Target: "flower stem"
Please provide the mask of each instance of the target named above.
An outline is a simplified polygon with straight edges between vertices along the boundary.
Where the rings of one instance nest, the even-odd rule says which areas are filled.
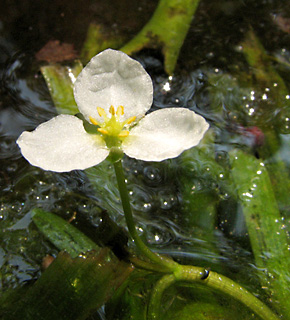
[[[268,320],[278,320],[278,317],[262,302],[258,299],[252,294],[244,288],[230,279],[222,275],[215,272],[207,271],[200,267],[186,266],[183,265],[179,270],[179,274],[175,274],[177,281],[189,281],[198,282],[205,285],[218,290],[236,299],[245,305],[257,314],[263,319]]]
[[[169,267],[164,265],[162,266],[159,264],[153,263],[139,259],[139,258],[132,256],[129,259],[129,260],[135,267],[148,271],[165,274],[172,273],[172,271],[167,268]]]
[[[160,319],[159,312],[160,314],[160,307],[162,304],[162,298],[163,294],[168,287],[176,282],[176,278],[175,278],[174,274],[167,274],[169,275],[164,275],[156,284],[152,290],[150,299],[148,307],[148,311],[147,320],[153,320]]]
[[[114,166],[118,185],[124,213],[126,220],[129,232],[134,242],[141,253],[148,258],[150,262],[140,260],[136,258],[132,257],[131,261],[137,266],[148,270],[165,273],[170,273],[163,276],[157,283],[153,290],[149,305],[148,314],[148,319],[153,320],[159,318],[159,308],[161,304],[162,295],[167,288],[174,283],[179,281],[194,282],[203,284],[220,291],[238,300],[260,316],[263,320],[278,320],[278,317],[263,303],[244,288],[230,279],[217,273],[208,271],[200,267],[181,265],[168,258],[153,252],[146,246],[139,236],[136,229],[134,221],[124,174],[121,159],[113,164]]]
[[[210,272],[208,277],[204,280],[198,281],[204,283],[208,286],[212,288],[216,289],[236,299],[245,305],[253,311],[263,319],[266,320],[277,320],[279,319],[265,304],[244,288],[230,279],[226,277],[215,272]]]
[[[141,253],[145,256],[152,262],[168,270],[168,272],[173,271],[177,268],[178,264],[172,260],[166,257],[161,256],[158,254],[151,251],[144,243],[139,236],[136,229],[134,221],[128,192],[126,184],[122,165],[121,160],[114,163],[114,167],[121,199],[122,204],[124,213],[126,220],[129,232],[134,242]]]
[[[148,310],[148,320],[159,319],[159,310],[163,294],[168,287],[176,282],[191,282],[203,284],[209,287],[220,291],[236,299],[245,305],[263,319],[266,320],[278,320],[279,318],[263,303],[248,291],[244,288],[230,279],[218,273],[208,271],[203,268],[199,267],[180,265],[178,270],[173,274],[165,275],[158,281],[153,289]]]

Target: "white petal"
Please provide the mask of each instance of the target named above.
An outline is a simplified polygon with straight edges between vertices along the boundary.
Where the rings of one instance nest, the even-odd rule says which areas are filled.
[[[167,109],[161,109],[151,113],[141,120],[138,125],[131,130],[129,136],[123,143],[123,151],[129,156],[138,159],[148,161],[161,161],[170,158],[176,157],[184,151],[198,144],[207,130],[209,126],[203,117],[198,115],[192,111],[184,108],[169,108]]]
[[[130,57],[123,52],[110,49],[108,49],[93,57],[91,60],[78,76],[74,86],[74,93],[77,104],[81,113],[88,119],[90,116],[98,120],[101,120],[97,112],[97,107],[103,107],[107,113],[112,104],[116,109],[120,105],[124,106],[124,119],[134,116],[144,115],[151,107],[153,96],[153,85],[150,77],[140,63]]]
[[[91,135],[86,132],[83,126],[83,122],[79,119],[70,115],[60,115],[40,125],[33,132],[23,132],[20,136],[17,141],[23,155],[32,165],[40,167],[45,170],[49,170],[59,172],[65,172],[77,169],[85,169],[101,162],[108,156],[109,152],[106,148],[103,140],[98,135]]]

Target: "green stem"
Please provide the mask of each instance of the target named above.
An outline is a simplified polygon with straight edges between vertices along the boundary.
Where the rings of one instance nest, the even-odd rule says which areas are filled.
[[[122,165],[121,160],[114,163],[114,167],[121,199],[122,204],[125,217],[129,232],[137,247],[143,255],[147,257],[151,261],[156,264],[164,267],[169,271],[174,271],[178,265],[177,263],[170,259],[159,255],[159,254],[153,252],[146,246],[137,233],[134,221],[128,192],[126,184]]]
[[[161,256],[151,251],[143,242],[137,233],[132,213],[129,196],[126,184],[121,159],[113,164],[114,166],[118,185],[123,208],[129,232],[136,245],[142,254],[148,258],[153,264],[151,263],[133,258],[132,262],[138,266],[153,271],[166,272],[170,272],[170,274],[163,276],[157,283],[153,290],[149,305],[148,314],[148,319],[151,320],[158,319],[159,311],[159,307],[161,303],[163,293],[169,286],[178,281],[197,282],[218,290],[238,300],[260,316],[263,320],[278,320],[278,317],[263,303],[244,288],[230,279],[215,272],[207,272],[201,267],[188,266],[180,265],[172,260]]]
[[[160,319],[159,312],[162,301],[162,298],[163,294],[168,287],[176,282],[176,279],[173,273],[168,275],[164,275],[156,284],[152,290],[150,299],[148,307],[148,311],[147,320],[153,320]]]
[[[150,320],[159,319],[159,306],[160,308],[163,293],[169,286],[176,282],[182,281],[199,283],[220,291],[234,298],[242,303],[258,315],[265,320],[278,320],[279,318],[263,303],[248,291],[244,288],[230,279],[218,273],[207,271],[204,268],[191,266],[180,265],[174,274],[166,275],[161,278],[154,287],[150,301],[148,311],[148,319]]]
[[[209,272],[205,278],[204,274],[205,270],[199,267],[186,266],[182,266],[179,273],[176,277],[178,281],[192,281],[201,283],[218,290],[236,299],[245,305],[253,311],[263,319],[268,320],[278,320],[278,318],[267,306],[248,291],[244,288],[230,279],[222,275],[215,272]]]
[[[153,263],[139,259],[139,258],[133,256],[129,258],[130,261],[135,267],[148,271],[160,273],[166,273],[171,272],[173,271],[169,270],[167,264],[166,266],[162,266],[159,264]]]

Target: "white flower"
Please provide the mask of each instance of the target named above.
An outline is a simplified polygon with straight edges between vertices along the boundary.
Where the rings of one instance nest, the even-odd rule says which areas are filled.
[[[209,127],[204,118],[185,108],[169,108],[156,111],[144,116],[151,106],[153,98],[153,87],[151,79],[139,62],[135,61],[122,52],[108,49],[95,56],[80,73],[74,85],[74,95],[80,111],[88,122],[96,128],[94,133],[85,130],[83,120],[71,115],[60,115],[40,125],[32,132],[23,132],[17,141],[23,155],[31,164],[47,170],[62,172],[86,168],[97,165],[117,150],[121,150],[130,157],[147,161],[159,161],[176,157],[184,151],[198,144]]]

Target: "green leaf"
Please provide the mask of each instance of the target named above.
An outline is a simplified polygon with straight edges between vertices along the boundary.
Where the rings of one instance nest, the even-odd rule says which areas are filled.
[[[289,128],[290,102],[288,98],[289,92],[288,88],[283,79],[276,70],[273,64],[273,57],[270,56],[252,29],[250,29],[242,43],[243,53],[249,65],[254,76],[253,82],[257,84],[257,86],[254,91],[257,90],[261,95],[266,92],[266,97],[264,104],[262,98],[259,104],[259,109],[263,108],[264,114],[268,116],[271,123],[275,128],[273,131],[286,133],[290,133]],[[266,116],[257,119],[257,123],[260,119],[259,127],[263,127],[268,128],[268,124],[265,120]],[[276,116],[277,110],[280,110]],[[269,103],[269,101],[273,101],[273,103]]]
[[[283,80],[273,67],[271,59],[259,39],[254,32],[251,27],[242,43],[243,51],[242,51],[248,63],[253,69],[253,71],[258,82],[268,86],[272,85],[274,81],[277,83],[281,90],[286,91],[285,93],[287,94],[286,86]]]
[[[191,21],[198,6],[200,0],[160,0],[158,5],[151,19],[135,37],[123,47],[120,49],[129,55],[144,48],[162,49],[162,52],[165,58],[164,65],[165,71],[169,74],[173,73],[181,47],[187,34]]]
[[[117,319],[122,320],[132,319],[137,320],[146,320],[147,309],[147,305],[150,297],[152,287],[156,281],[159,277],[159,275],[153,274],[146,271],[135,269],[130,275],[126,283],[117,290],[116,293],[108,303],[106,307],[106,314],[107,320],[113,320]]]
[[[85,253],[92,250],[99,252],[100,250],[96,243],[95,243],[76,228],[68,222],[57,216],[49,212],[37,208],[32,210],[31,215],[33,221],[42,233],[61,251],[66,251],[72,258],[77,257],[80,253]]]
[[[170,288],[163,300],[162,306],[168,312],[164,312],[162,317],[160,320],[166,319],[175,320],[190,320],[194,319],[203,320],[215,320],[250,319],[261,319],[256,316],[241,304],[228,297],[226,297],[219,293],[218,295],[212,290],[201,286],[183,287],[176,285]]]
[[[282,159],[279,151],[281,148],[281,136],[277,134],[274,130],[268,130],[264,132],[265,142],[258,150],[259,156],[265,160],[266,165],[272,184],[275,195],[279,208],[284,209],[288,209],[290,205],[290,199],[289,195],[290,191],[290,182],[289,171],[285,163],[284,159]]]
[[[86,63],[94,56],[104,50],[108,48],[117,49],[121,46],[124,41],[119,37],[114,36],[110,33],[102,26],[91,23],[88,29],[86,39],[83,46],[81,54],[81,60]]]
[[[232,311],[215,303],[197,302],[199,303],[189,303],[185,305],[182,309],[177,311],[170,315],[170,320],[190,320],[194,319],[203,320],[224,320],[241,319],[238,313],[234,316]],[[168,315],[163,319],[169,319]]]
[[[255,157],[238,150],[233,150],[230,154],[232,169],[232,173],[236,187],[240,203],[245,219],[251,244],[255,259],[256,265],[259,269],[260,280],[263,287],[266,288],[273,301],[278,300],[279,304],[272,305],[277,308],[280,313],[282,311],[286,318],[290,316],[290,307],[289,303],[290,295],[289,289],[290,283],[290,258],[285,223],[281,217],[275,197],[270,178],[263,162]]]
[[[82,69],[82,64],[77,60],[70,66],[64,66],[60,64],[49,64],[40,68],[43,75],[56,108],[59,114],[75,114],[79,112],[73,94],[73,84],[76,78]]]
[[[276,155],[281,146],[280,133],[289,133],[290,100],[286,98],[289,93],[287,86],[283,79],[277,71],[273,62],[273,57],[270,56],[259,39],[251,27],[245,37],[242,43],[243,53],[250,67],[253,77],[252,76],[253,87],[250,89],[256,92],[257,96],[262,95],[266,92],[267,99],[256,102],[255,109],[263,115],[257,116],[254,124],[263,130],[263,143],[257,149],[259,156],[264,159],[269,159],[266,164],[272,183],[277,201],[280,208],[288,208],[290,205],[290,184],[289,173],[284,161]],[[249,74],[243,79],[244,83],[249,83]],[[247,116],[247,122],[251,123],[252,120]],[[242,81],[241,76],[238,80]],[[271,126],[268,125],[271,120]],[[273,156],[276,159],[273,161]]]
[[[216,188],[217,177],[219,173],[225,171],[216,162],[213,158],[198,148],[192,148],[191,150],[184,152],[181,157],[181,167],[180,184],[179,188],[182,193],[184,217],[189,227],[198,227],[205,228],[208,232],[212,232],[215,224],[216,210],[215,208],[218,200]]]
[[[230,194],[232,193],[229,187],[229,176],[225,169],[215,160],[215,153],[213,149],[213,145],[214,135],[212,130],[209,130],[198,146],[186,151],[180,156],[179,161],[180,166],[178,179],[179,183],[179,187],[182,197],[182,209],[181,222],[187,229],[197,230],[198,227],[203,233],[203,237],[210,242],[213,240],[216,223],[216,214],[217,206],[220,200],[219,193],[221,189]]]
[[[14,320],[18,319],[27,320],[84,320],[106,302],[113,295],[116,290],[127,278],[133,269],[129,264],[119,261],[111,252],[108,248],[104,248],[97,252],[93,251],[84,256],[72,259],[67,253],[60,253],[54,261],[35,284],[30,287],[22,296],[18,296],[19,300],[15,304],[15,296],[11,295],[6,296],[1,302],[0,318],[4,320]]]

